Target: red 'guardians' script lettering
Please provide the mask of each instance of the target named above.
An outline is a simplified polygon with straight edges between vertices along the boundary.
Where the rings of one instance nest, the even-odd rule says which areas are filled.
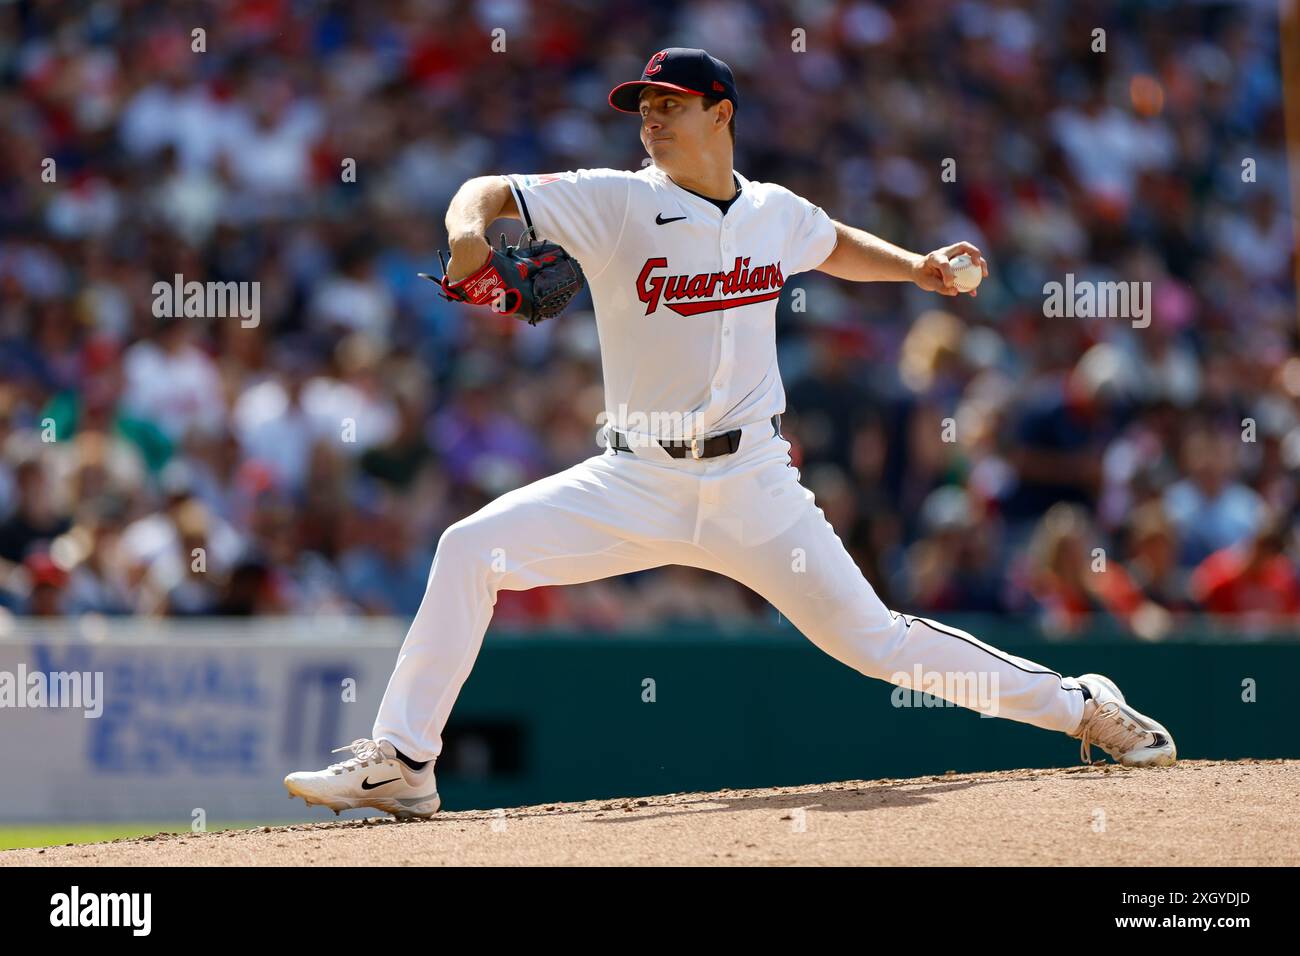
[[[668,260],[662,257],[646,259],[637,277],[636,284],[638,299],[646,305],[645,315],[655,312],[662,302],[667,308],[680,315],[689,316],[739,307],[778,298],[784,283],[780,262],[750,268],[750,258],[735,257],[733,268],[727,272],[702,273],[691,275],[666,275]],[[712,298],[719,293],[723,298]]]

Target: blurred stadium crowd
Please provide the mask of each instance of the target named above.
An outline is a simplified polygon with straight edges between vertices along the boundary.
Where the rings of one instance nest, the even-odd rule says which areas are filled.
[[[1069,635],[1096,612],[1147,638],[1168,634],[1179,612],[1203,610],[1255,620],[1299,611],[1296,470],[1300,462],[1300,365],[1275,4],[1077,4],[1068,1],[598,3],[232,0],[222,3],[0,2],[0,605],[20,615],[414,613],[441,529],[504,492],[596,453],[601,394],[598,344],[586,297],[559,321],[535,328],[443,301],[417,273],[434,263],[448,199],[473,175],[642,164],[635,120],[606,106],[606,93],[666,45],[704,46],[734,67],[741,91],[736,167],[751,178],[780,182],[844,220],[918,252],[968,238],[983,249],[993,271],[976,298],[944,299],[901,286],[844,284],[812,272],[793,279],[778,318],[790,437],[802,477],[882,598],[913,613],[976,611],[1032,615],[1052,633]],[[696,570],[660,569],[616,580],[502,595],[493,627],[627,628],[690,620],[728,626],[776,616],[740,585]],[[1153,320],[1044,318],[1043,284],[1065,277],[1151,282]],[[151,287],[179,273],[188,281],[259,281],[261,318],[155,319]],[[793,29],[806,30],[806,52],[791,51]],[[1092,52],[1095,27],[1106,29],[1106,53]],[[955,158],[956,182],[941,180],[944,159]]]

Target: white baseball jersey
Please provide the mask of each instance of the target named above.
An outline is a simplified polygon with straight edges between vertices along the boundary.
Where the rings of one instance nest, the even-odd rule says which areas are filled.
[[[592,292],[602,356],[607,421],[628,434],[687,439],[719,433],[784,412],[786,398],[777,363],[774,313],[783,285],[790,276],[820,266],[836,246],[836,228],[823,210],[779,185],[751,181],[735,173],[741,190],[725,215],[710,201],[676,184],[665,172],[652,164],[637,172],[609,169],[585,169],[549,175],[507,175],[523,221],[541,238],[557,242],[581,263]]]
[[[781,187],[737,178],[742,190],[726,214],[652,166],[635,173],[605,169],[509,178],[522,217],[543,238],[558,242],[581,262],[593,292],[604,366],[607,415],[628,437],[629,454],[609,448],[561,472],[508,492],[446,529],[440,540],[422,604],[409,630],[377,715],[372,734],[416,760],[437,760],[450,711],[479,653],[500,591],[573,584],[675,564],[724,574],[760,594],[821,649],[860,672],[904,687],[923,688],[933,675],[978,675],[981,691],[973,696],[939,682],[938,696],[983,712],[1075,734],[1082,725],[1084,702],[1079,681],[987,645],[966,632],[888,609],[859,570],[793,466],[790,444],[767,419],[785,409],[775,347],[775,305],[786,277],[819,266],[833,250],[837,233],[823,211]],[[742,434],[733,452],[705,458],[672,458],[656,441],[630,451],[647,434],[667,439],[702,437],[736,427]],[[684,435],[655,427],[641,433],[620,422],[655,413],[690,413]]]

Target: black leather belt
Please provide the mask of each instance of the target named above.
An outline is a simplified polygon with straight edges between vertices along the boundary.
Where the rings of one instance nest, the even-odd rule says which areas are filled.
[[[671,457],[679,459],[689,457],[695,459],[710,458],[732,453],[738,449],[742,432],[741,428],[703,439],[668,441],[657,442]],[[611,429],[613,440],[612,446],[616,452],[635,452],[627,444],[623,434]],[[771,418],[775,436],[780,434],[780,414]]]

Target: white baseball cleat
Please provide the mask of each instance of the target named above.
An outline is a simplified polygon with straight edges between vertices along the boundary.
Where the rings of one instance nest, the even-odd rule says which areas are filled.
[[[376,741],[362,738],[331,752],[352,751],[352,757],[319,771],[291,773],[283,779],[291,797],[302,797],[307,804],[325,805],[337,813],[345,809],[374,808],[390,813],[399,819],[428,818],[440,809],[440,798],[436,790],[432,760],[419,771],[413,770],[397,757],[396,748],[387,740]]]
[[[1091,693],[1091,699],[1085,702],[1084,717],[1078,730],[1069,736],[1081,739],[1081,758],[1086,763],[1091,763],[1091,746],[1095,744],[1117,761],[1126,766],[1167,766],[1176,763],[1176,748],[1172,736],[1164,726],[1128,705],[1123,695],[1111,680],[1099,674],[1086,674],[1075,678]]]

